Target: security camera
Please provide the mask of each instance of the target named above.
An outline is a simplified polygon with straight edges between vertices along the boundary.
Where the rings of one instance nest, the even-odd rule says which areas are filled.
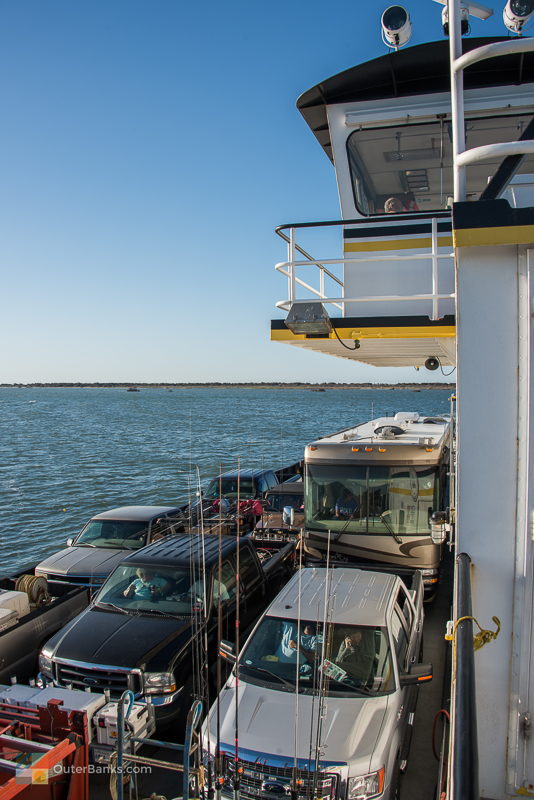
[[[461,31],[461,35],[464,36],[469,33],[469,10],[464,6],[460,6]],[[444,6],[442,13],[442,22],[443,32],[445,36],[449,37],[449,18],[448,7]]]
[[[440,365],[439,359],[436,357],[430,357],[426,359],[425,364],[425,368],[429,370],[429,371],[433,371],[437,370]]]
[[[411,37],[412,29],[410,18],[406,9],[401,6],[395,5],[389,7],[383,12],[381,20],[382,32],[382,39],[387,46],[396,49],[407,44]]]
[[[503,10],[503,21],[505,25],[512,33],[521,34],[525,25],[529,20],[534,12],[534,0],[507,0],[506,6]]]
[[[469,16],[473,16],[483,20],[487,19],[493,15],[493,10],[473,0],[460,0],[461,36],[466,35],[469,31]],[[445,37],[449,35],[449,25],[448,0],[433,0],[444,6],[442,13],[442,24]]]

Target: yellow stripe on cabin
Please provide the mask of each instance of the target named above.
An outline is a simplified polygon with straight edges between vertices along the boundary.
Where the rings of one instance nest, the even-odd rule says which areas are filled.
[[[422,327],[411,326],[409,327],[365,328],[336,328],[339,337],[346,340],[361,339],[381,339],[451,338],[456,335],[456,326]],[[320,337],[314,335],[312,339],[307,339],[306,334],[295,334],[288,329],[271,330],[271,341],[289,341],[293,340],[310,341],[337,340],[335,333],[326,334]]]
[[[365,241],[352,242],[352,241],[345,242],[343,250],[346,252],[360,252],[383,251],[388,251],[410,249],[430,249],[432,246],[432,240],[429,236],[422,238],[418,238],[391,240]],[[437,241],[438,247],[452,247],[453,243],[452,236],[440,236]]]
[[[524,225],[520,226],[505,226],[481,228],[459,229],[453,230],[454,247],[482,246],[486,246],[512,244],[527,244],[534,243],[534,226],[530,225]]]

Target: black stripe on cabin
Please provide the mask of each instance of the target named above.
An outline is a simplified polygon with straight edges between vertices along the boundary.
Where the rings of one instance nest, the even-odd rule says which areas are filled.
[[[345,229],[343,233],[344,238],[346,239],[390,236],[398,236],[414,234],[430,234],[432,229],[431,223],[420,223],[422,224],[405,225],[375,226],[368,228],[361,229],[353,228]],[[438,222],[437,227],[438,233],[451,232],[452,226],[452,222]]]
[[[472,202],[458,202],[453,204],[453,228],[457,230],[468,229],[525,226],[534,225],[534,208],[530,207],[513,209],[505,199],[497,199]]]

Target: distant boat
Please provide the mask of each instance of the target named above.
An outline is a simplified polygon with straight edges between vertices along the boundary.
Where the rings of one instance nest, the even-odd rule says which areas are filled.
[[[324,392],[327,391],[323,388],[312,388],[311,391],[316,392]]]
[[[135,387],[128,387],[127,390],[129,392],[139,392],[140,390],[139,388]]]

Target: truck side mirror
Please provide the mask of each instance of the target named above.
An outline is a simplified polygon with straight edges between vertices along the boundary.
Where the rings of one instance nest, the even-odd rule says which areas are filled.
[[[283,523],[289,526],[294,526],[294,508],[290,506],[283,506],[283,513],[282,517],[283,519]]]
[[[433,676],[433,668],[431,664],[412,664],[407,673],[400,673],[400,686],[402,687],[410,685],[418,685],[429,682]]]
[[[221,640],[219,647],[219,654],[222,658],[231,663],[236,663],[236,657],[234,649],[234,645],[232,642],[225,640]]]

